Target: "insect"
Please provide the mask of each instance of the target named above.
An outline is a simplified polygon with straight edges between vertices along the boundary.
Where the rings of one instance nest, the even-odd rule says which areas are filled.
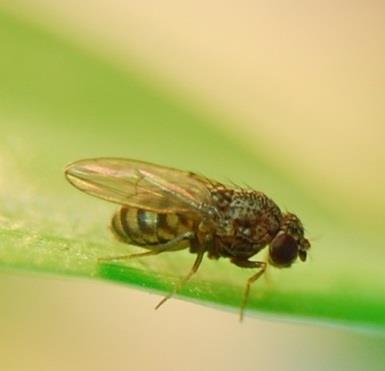
[[[121,260],[147,256],[185,249],[196,255],[192,268],[171,293],[162,299],[157,308],[170,298],[196,273],[205,254],[211,259],[228,258],[230,262],[242,268],[258,269],[247,281],[240,309],[241,321],[248,299],[251,285],[264,274],[268,265],[280,268],[290,267],[298,258],[305,262],[310,244],[304,235],[304,228],[299,218],[290,212],[283,213],[274,201],[267,197],[264,193],[244,188],[228,187],[221,183],[193,173],[137,160],[114,158],[96,158],[77,161],[66,167],[65,174],[70,183],[83,192],[120,205],[111,220],[111,228],[116,237],[123,242],[143,247],[148,251],[140,253],[103,258],[100,260]],[[257,261],[249,259],[268,246],[268,261]]]

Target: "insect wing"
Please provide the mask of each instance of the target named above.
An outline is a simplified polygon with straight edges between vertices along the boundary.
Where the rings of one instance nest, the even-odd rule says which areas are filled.
[[[192,173],[135,160],[112,158],[99,158],[78,161],[66,166],[65,173],[67,179],[78,189],[88,194],[116,203],[163,213],[173,212],[178,213],[188,213],[195,212],[200,214],[205,213],[203,205],[210,205],[210,194],[206,180]]]

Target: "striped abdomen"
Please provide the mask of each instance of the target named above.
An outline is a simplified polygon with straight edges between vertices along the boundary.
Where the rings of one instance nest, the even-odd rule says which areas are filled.
[[[123,206],[117,210],[112,219],[111,228],[118,239],[124,242],[140,246],[151,248],[151,246],[165,243],[189,231],[192,231],[194,227],[194,221],[178,214],[174,214],[158,213],[150,211]]]

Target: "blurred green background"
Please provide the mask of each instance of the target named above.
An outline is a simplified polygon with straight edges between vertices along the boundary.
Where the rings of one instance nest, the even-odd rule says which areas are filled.
[[[232,6],[213,1],[201,5],[191,2],[142,3],[121,1],[84,3],[39,0],[5,2],[0,8],[0,253],[2,306],[0,310],[2,368],[9,370],[82,369],[181,369],[253,369],[257,367],[309,369],[382,369],[384,364],[385,284],[384,182],[384,44],[383,8],[379,5],[357,4],[348,8],[323,6],[317,9],[298,3],[296,10],[283,3],[274,8],[263,2],[256,6],[243,1]],[[192,262],[190,255],[182,253],[131,264],[133,270],[99,269],[94,259],[104,253],[128,251],[126,247],[112,241],[106,227],[114,207],[76,192],[63,180],[63,166],[70,161],[95,156],[118,156],[136,158],[199,172],[217,179],[248,184],[267,193],[284,208],[298,213],[304,222],[313,245],[310,261],[283,272],[270,272],[270,284],[260,284],[251,301],[251,307],[264,310],[240,326],[234,313],[174,300],[155,313],[152,309],[158,299],[143,292],[94,281],[60,280],[32,272],[56,272],[72,276],[103,277],[167,290]],[[237,306],[246,276],[250,275],[224,262],[207,261],[184,295],[204,300]],[[264,312],[274,313],[276,319],[311,320],[312,327],[264,320]],[[345,329],[316,327],[318,323],[346,325]],[[147,272],[148,276],[134,276],[138,272]]]

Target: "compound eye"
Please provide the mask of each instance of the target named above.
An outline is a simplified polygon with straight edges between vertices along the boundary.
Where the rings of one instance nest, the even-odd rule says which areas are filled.
[[[287,234],[283,233],[279,233],[273,240],[270,246],[270,259],[272,264],[278,267],[288,267],[297,259],[298,255],[298,246],[297,242],[294,238]]]

